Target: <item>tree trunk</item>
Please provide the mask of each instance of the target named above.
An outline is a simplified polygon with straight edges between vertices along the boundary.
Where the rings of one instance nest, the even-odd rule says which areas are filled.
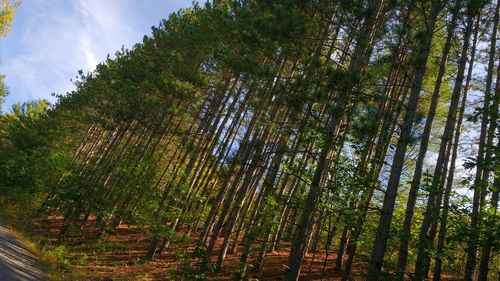
[[[336,127],[340,124],[341,116],[331,116],[329,121],[324,143],[319,156],[317,164],[307,196],[305,200],[300,220],[292,242],[292,247],[288,263],[288,269],[284,275],[284,280],[291,281],[298,280],[302,261],[307,249],[307,244],[316,206],[321,194],[321,188],[320,183],[323,177],[325,170],[328,165],[327,157],[334,144],[334,134]],[[342,91],[337,102],[337,108],[343,110],[349,103],[350,96],[348,93],[352,91],[361,78],[365,67],[372,53],[376,28],[382,12],[383,0],[379,0],[370,2],[369,9],[370,10],[361,30],[359,40],[353,55],[353,60],[350,64],[347,73],[347,77],[354,79],[341,86]]]
[[[480,201],[483,191],[483,175],[486,139],[487,135],[487,129],[489,116],[488,112],[490,104],[494,65],[496,49],[497,33],[497,29],[499,21],[499,9],[500,1],[497,1],[497,7],[495,12],[495,16],[493,24],[493,32],[490,45],[489,58],[486,81],[484,96],[483,109],[480,134],[479,138],[478,151],[475,176],[473,185],[474,189],[470,227],[471,232],[469,238],[467,250],[467,257],[465,269],[465,281],[472,281],[476,266],[476,258],[478,243],[478,230],[480,218]]]
[[[447,229],[449,206],[449,200],[452,190],[456,161],[458,154],[458,149],[463,119],[466,105],[470,82],[472,78],[472,74],[475,58],[479,29],[479,17],[477,17],[474,32],[474,37],[471,49],[471,56],[468,68],[467,77],[464,89],[464,93],[461,104],[456,126],[450,166],[447,179],[447,184],[445,189],[443,207],[442,213],[440,217],[440,226],[437,245],[435,264],[433,274],[433,281],[439,281],[441,277],[442,265],[442,257],[444,248]]]
[[[426,69],[426,64],[430,49],[432,37],[437,17],[442,7],[440,1],[433,0],[431,5],[429,18],[425,25],[424,35],[421,39],[421,43],[416,53],[415,62],[416,64],[414,77],[401,131],[394,156],[385,195],[378,227],[376,234],[375,242],[370,260],[367,280],[379,280],[390,231],[390,226],[392,219],[398,187],[400,182],[400,178],[403,167],[407,146],[410,140],[412,128],[415,117],[423,80]]]
[[[408,247],[410,242],[412,221],[423,169],[425,157],[427,150],[437,106],[440,95],[441,87],[446,70],[447,63],[453,37],[455,33],[456,24],[461,4],[461,0],[457,0],[457,3],[453,9],[453,15],[447,29],[447,37],[442,52],[440,65],[433,92],[431,99],[431,103],[427,115],[424,129],[420,143],[419,153],[416,161],[412,180],[407,202],[400,243],[397,269],[398,267],[398,276],[399,280],[403,280],[408,256]]]

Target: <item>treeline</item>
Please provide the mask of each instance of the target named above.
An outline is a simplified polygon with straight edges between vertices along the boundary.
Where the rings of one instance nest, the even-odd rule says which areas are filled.
[[[0,171],[2,199],[36,217],[54,214],[65,216],[58,238],[82,228],[93,215],[102,240],[123,223],[139,225],[152,241],[144,259],[152,260],[170,245],[194,240],[202,257],[191,277],[202,278],[204,272],[221,269],[228,254],[240,257],[235,281],[261,276],[268,252],[281,248],[291,248],[284,280],[297,280],[300,274],[307,275],[308,265],[303,262],[306,253],[338,254],[334,265],[324,263],[322,276],[333,267],[348,281],[355,259],[366,261],[366,280],[441,279],[442,272],[469,280],[492,280],[499,277],[500,222],[497,208],[500,186],[499,135],[500,63],[497,43],[500,1],[469,0],[389,1],[298,1],[220,0],[172,14],[131,50],[122,50],[96,67],[94,73],[79,73],[75,91],[58,97],[57,104],[48,107],[43,101],[18,105],[1,118]]]

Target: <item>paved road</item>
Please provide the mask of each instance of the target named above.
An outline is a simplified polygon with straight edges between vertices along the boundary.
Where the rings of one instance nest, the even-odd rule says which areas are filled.
[[[7,229],[0,221],[0,281],[48,281],[50,280],[45,272],[44,273],[43,267],[40,263],[12,233],[9,229]]]

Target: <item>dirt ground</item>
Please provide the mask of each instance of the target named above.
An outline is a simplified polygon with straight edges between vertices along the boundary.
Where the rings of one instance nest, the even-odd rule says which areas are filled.
[[[152,261],[144,262],[143,258],[146,254],[150,241],[142,232],[144,230],[135,225],[121,224],[114,233],[107,235],[104,242],[97,239],[99,231],[91,224],[94,218],[90,218],[86,226],[79,231],[71,231],[65,238],[63,243],[58,241],[58,234],[63,221],[62,217],[53,216],[46,220],[38,220],[34,227],[33,232],[50,250],[64,244],[64,255],[78,274],[77,280],[175,280],[179,281],[193,279],[192,277],[183,277],[181,273],[184,270],[195,270],[197,266],[197,259],[192,260],[188,263],[182,263],[187,255],[193,251],[194,243],[187,242],[179,249],[174,246],[170,246]],[[334,270],[336,254],[332,252],[327,253],[323,250],[316,253],[307,253],[301,271],[301,280],[319,280],[332,281],[340,280],[341,273]],[[279,250],[268,253],[262,275],[259,280],[281,280],[285,270],[289,254],[290,245],[282,244]],[[206,280],[233,280],[234,273],[238,271],[241,245],[232,256],[228,254],[222,267],[218,271],[206,273]],[[355,259],[352,271],[353,280],[362,280],[362,273],[367,263]],[[254,262],[257,254],[253,254],[250,259],[250,265]],[[460,280],[449,277],[442,279],[447,281]],[[222,238],[215,247],[214,253],[216,254]],[[217,257],[211,256],[211,261],[215,261]],[[259,247],[255,247],[257,252]]]

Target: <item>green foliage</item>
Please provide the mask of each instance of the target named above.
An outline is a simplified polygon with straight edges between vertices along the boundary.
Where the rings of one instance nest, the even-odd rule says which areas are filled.
[[[422,13],[408,11],[406,2],[384,1],[383,14],[371,39],[360,28],[371,14],[372,1],[250,1],[215,1],[172,14],[133,48],[120,50],[100,64],[90,73],[79,72],[75,91],[59,97],[57,103],[51,107],[43,100],[15,106],[0,118],[0,198],[2,205],[12,209],[28,203],[23,217],[32,218],[36,215],[56,214],[64,217],[58,238],[63,240],[73,234],[86,236],[85,227],[90,224],[101,232],[99,241],[82,249],[121,250],[120,246],[103,242],[123,223],[138,227],[129,232],[170,243],[169,250],[179,264],[170,277],[188,280],[207,280],[205,274],[217,269],[209,261],[210,253],[199,243],[191,250],[193,236],[213,224],[219,233],[207,233],[207,244],[229,232],[226,242],[252,241],[248,251],[253,256],[257,245],[262,247],[257,262],[264,262],[272,243],[292,240],[304,210],[313,210],[306,230],[319,229],[316,244],[324,243],[326,249],[334,247],[342,227],[348,230],[358,249],[355,257],[366,260],[373,245],[390,166],[397,142],[403,137],[401,122],[407,108],[407,99],[415,66],[425,65],[427,69],[407,155],[412,157],[419,145],[419,126],[423,124],[440,65],[446,28],[435,29],[429,59],[421,55],[429,2],[421,4]],[[449,269],[458,270],[461,264],[460,248],[469,234],[467,201],[454,193],[445,253]],[[395,271],[401,227],[404,221],[408,186],[404,183],[396,197],[385,265],[388,272]],[[410,261],[416,257],[417,235],[433,175],[426,174],[420,185],[421,196],[415,210],[409,254]],[[436,119],[440,122],[446,114],[456,64],[454,56],[448,64]],[[63,269],[68,267],[68,248],[61,246],[53,250]],[[408,156],[401,179],[410,182],[414,165]],[[497,224],[479,230],[481,237],[498,232]],[[393,280],[392,273],[377,273],[380,280]],[[446,25],[449,17],[443,14],[437,25]],[[308,200],[311,189],[320,195],[313,200]],[[442,127],[434,125],[433,135],[438,136]],[[481,114],[478,110],[470,121],[479,121]],[[475,166],[474,160],[464,166],[472,170]],[[320,164],[321,155],[326,156],[325,166]],[[86,221],[91,215],[96,217],[95,222]],[[326,246],[330,230],[334,235]],[[365,56],[364,65],[355,65]],[[433,246],[426,251],[435,256]],[[320,182],[311,188],[313,180]],[[494,217],[492,208],[487,213]]]
[[[55,183],[66,170],[71,160],[62,147],[56,151],[55,146],[62,145],[59,143],[55,143],[56,138],[53,124],[48,115],[47,101],[37,101],[23,104],[17,104],[13,106],[12,111],[1,116],[0,131],[1,146],[0,153],[0,168],[1,188],[11,194],[27,193],[48,191],[48,186]]]
[[[0,4],[0,37],[2,37],[6,35],[10,30],[10,28],[14,19],[14,15],[17,7],[19,6],[19,2],[13,2],[9,0],[2,0]]]
[[[67,250],[65,246],[64,245],[60,245],[51,250],[51,252],[53,256],[57,261],[57,269],[63,271],[69,268],[70,264],[70,262],[67,257]]]
[[[183,248],[183,244],[180,244],[179,247],[174,250],[175,259],[179,262],[179,266],[175,269],[171,271],[171,276],[173,280],[178,278],[196,281],[202,281],[207,280],[204,272],[200,272],[198,268],[194,263],[197,261],[202,261],[206,260],[208,256],[206,252],[203,248],[198,245],[195,248],[191,253],[187,253]],[[208,271],[213,271],[212,269]]]

